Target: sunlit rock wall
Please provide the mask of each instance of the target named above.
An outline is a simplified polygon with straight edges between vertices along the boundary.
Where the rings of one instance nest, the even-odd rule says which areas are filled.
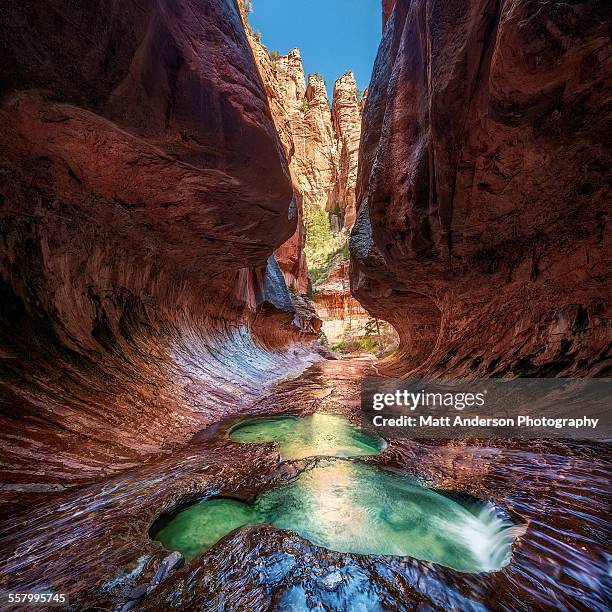
[[[333,200],[341,210],[343,227],[351,228],[355,222],[356,208],[355,194],[360,136],[361,130],[361,106],[357,96],[357,86],[353,72],[348,72],[335,81],[332,108],[332,118],[334,130],[338,138],[338,171]]]
[[[403,342],[390,367],[397,372],[449,373],[491,375],[595,375],[605,373],[610,363],[609,268],[610,234],[606,224],[610,209],[609,89],[604,85],[611,72],[609,2],[560,3],[525,0],[448,2],[440,0],[400,0],[384,3],[386,24],[364,110],[357,192],[358,214],[352,237],[352,291],[370,311],[396,325]]]
[[[350,294],[350,283],[348,261],[340,261],[332,270],[327,280],[318,286],[318,290],[314,297],[314,301],[317,311],[323,322],[322,329],[329,344],[333,346],[342,341],[344,333],[350,331],[356,334],[362,331],[368,319],[368,313],[356,299]]]
[[[242,8],[241,14],[248,40],[268,98],[273,117],[288,163],[296,198],[297,212],[297,226],[292,236],[275,251],[276,258],[284,274],[287,285],[295,294],[304,295],[308,293],[310,286],[310,279],[304,250],[306,237],[303,214],[302,193],[299,191],[294,162],[295,146],[293,138],[296,112],[300,111],[294,94],[289,94],[289,89],[294,88],[304,93],[304,74],[299,60],[300,70],[292,71],[293,82],[279,78],[279,66],[277,60],[273,60],[259,38],[250,27],[244,5],[240,4]]]
[[[52,0],[46,3],[16,2],[5,6],[0,19],[0,62],[3,90],[0,100],[0,432],[2,491],[46,490],[122,469],[156,452],[187,440],[193,431],[223,415],[241,410],[265,385],[308,362],[305,349],[285,350],[290,343],[317,336],[311,325],[314,314],[294,306],[272,253],[296,231],[297,209],[287,164],[237,8],[224,0],[111,3]]]
[[[247,11],[243,10],[242,15],[248,38],[269,100],[272,113],[286,154],[298,204],[298,226],[293,236],[274,252],[289,287],[296,293],[302,295],[301,300],[306,306],[309,300],[303,295],[310,293],[311,283],[305,254],[306,232],[304,221],[304,206],[311,215],[315,206],[327,212],[330,220],[330,231],[338,234],[340,244],[344,238],[343,228],[351,227],[355,219],[355,190],[360,132],[361,112],[354,75],[349,71],[336,81],[331,109],[329,102],[325,82],[320,75],[305,75],[299,49],[292,49],[286,56],[267,49],[259,35],[249,27]],[[350,294],[345,265],[331,272],[332,279],[323,287],[315,287],[314,299],[318,314],[323,320],[323,331],[330,342],[338,341],[347,326],[358,326],[367,315],[363,309]],[[339,275],[343,276],[343,283],[337,284]]]
[[[265,86],[273,116],[283,143],[299,202],[316,205],[340,217],[340,227],[351,227],[355,218],[355,190],[361,122],[361,109],[354,74],[349,71],[335,81],[331,108],[324,78],[318,74],[305,75],[300,50],[296,48],[284,55],[269,49],[263,43],[259,34],[252,31],[248,24],[248,15],[243,11],[243,17],[254,56]]]

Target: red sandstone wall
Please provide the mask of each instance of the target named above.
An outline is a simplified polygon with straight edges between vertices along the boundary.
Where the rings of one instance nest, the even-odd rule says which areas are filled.
[[[382,0],[383,12],[383,30],[386,24],[392,13],[395,6],[397,0]]]
[[[392,366],[396,372],[544,375],[597,375],[609,368],[610,319],[609,314],[610,265],[605,261],[611,246],[606,224],[610,209],[609,90],[604,83],[611,73],[609,4],[595,1],[568,4],[527,0],[445,2],[440,0],[398,0],[384,33],[364,111],[357,192],[358,216],[351,240],[353,293],[370,311],[396,325],[403,342]],[[385,16],[393,3],[384,3]]]
[[[23,1],[7,4],[0,20],[0,51],[3,92],[0,101],[0,397],[3,480],[34,491],[124,468],[160,449],[185,440],[192,431],[230,410],[238,410],[242,400],[300,361],[283,355],[280,346],[317,332],[308,326],[313,313],[295,311],[276,262],[268,257],[295,231],[297,210],[287,165],[238,11],[232,2],[179,0],[150,3],[53,0],[44,3]]]

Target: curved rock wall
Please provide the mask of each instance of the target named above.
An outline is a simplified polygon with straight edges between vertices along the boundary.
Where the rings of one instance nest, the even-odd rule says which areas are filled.
[[[358,217],[351,237],[353,293],[370,311],[394,324],[403,340],[390,368],[400,373],[507,375],[598,375],[609,369],[610,324],[609,313],[610,268],[605,259],[611,248],[605,222],[610,211],[609,94],[604,81],[611,73],[609,4],[596,1],[566,4],[528,0],[470,0],[450,3],[438,0],[384,2],[386,25],[365,107],[357,189]]]
[[[298,100],[299,95],[301,100],[305,94],[304,75],[299,54],[294,52],[281,58],[272,59],[266,48],[252,31],[249,25],[246,13],[243,9],[242,17],[249,42],[270,103],[273,118],[278,131],[289,166],[289,170],[294,187],[297,205],[297,227],[293,235],[274,252],[283,273],[287,284],[297,295],[306,295],[310,287],[310,279],[304,250],[306,239],[302,202],[303,196],[299,188],[301,182],[298,177],[295,155],[294,132],[302,113],[301,104]]]
[[[115,471],[180,442],[222,413],[237,411],[267,383],[308,361],[305,349],[282,351],[290,342],[313,337],[312,313],[294,307],[272,252],[295,233],[297,210],[287,164],[238,11],[233,2],[177,0],[152,3],[51,1],[47,3],[17,2],[7,6],[1,18],[0,39],[2,90],[0,109],[0,395],[3,491],[45,490]]]

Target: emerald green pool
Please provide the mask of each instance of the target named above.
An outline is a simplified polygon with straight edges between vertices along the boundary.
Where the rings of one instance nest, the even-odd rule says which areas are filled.
[[[231,440],[241,443],[258,443],[277,442],[282,459],[302,459],[315,456],[351,457],[380,454],[386,447],[386,442],[380,437],[362,430],[343,417],[331,414],[316,413],[302,417],[292,416],[252,419],[236,425],[230,432]]]
[[[180,551],[187,559],[192,559],[202,552],[210,548],[219,540],[229,533],[242,526],[258,522],[251,506],[236,500],[224,498],[213,498],[198,502],[177,514],[168,525],[160,530],[154,537],[168,549]]]
[[[164,527],[153,536],[167,549],[180,551],[189,559],[206,550],[225,535],[242,526],[266,523],[298,534],[315,545],[336,551],[372,555],[408,556],[437,563],[464,572],[478,573],[496,571],[508,563],[517,530],[488,503],[470,507],[422,485],[408,476],[380,469],[363,462],[338,459],[323,459],[288,484],[263,492],[250,504],[223,498],[202,500],[179,513]]]

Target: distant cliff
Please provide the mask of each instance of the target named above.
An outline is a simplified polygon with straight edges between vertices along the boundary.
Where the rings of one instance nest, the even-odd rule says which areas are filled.
[[[320,75],[305,75],[299,49],[294,49],[284,56],[268,50],[257,35],[250,30],[246,14],[242,14],[250,43],[266,90],[272,112],[288,162],[298,204],[298,227],[294,235],[275,252],[288,285],[299,293],[306,293],[310,287],[308,264],[316,268],[316,262],[307,262],[304,251],[306,242],[305,217],[309,214],[320,222],[323,217],[326,221],[317,230],[328,233],[331,252],[337,246],[341,251],[346,239],[346,230],[353,225],[355,218],[355,193],[361,124],[361,105],[353,72],[348,72],[335,81],[333,101],[330,108],[325,82]],[[330,340],[338,340],[348,322],[352,321],[354,326],[367,318],[367,314],[349,293],[348,262],[336,256],[339,265],[330,270],[329,278],[315,290],[314,301],[319,314],[324,320],[323,327]]]
[[[261,41],[259,36],[250,31],[246,15],[244,16],[250,43],[270,101],[271,108],[289,164],[296,192],[302,203],[319,206],[340,217],[340,226],[350,227],[354,221],[356,175],[361,124],[361,105],[353,72],[348,72],[337,80],[334,87],[334,97],[330,108],[325,82],[319,74],[305,75],[299,49],[293,49],[286,55],[270,52]]]

